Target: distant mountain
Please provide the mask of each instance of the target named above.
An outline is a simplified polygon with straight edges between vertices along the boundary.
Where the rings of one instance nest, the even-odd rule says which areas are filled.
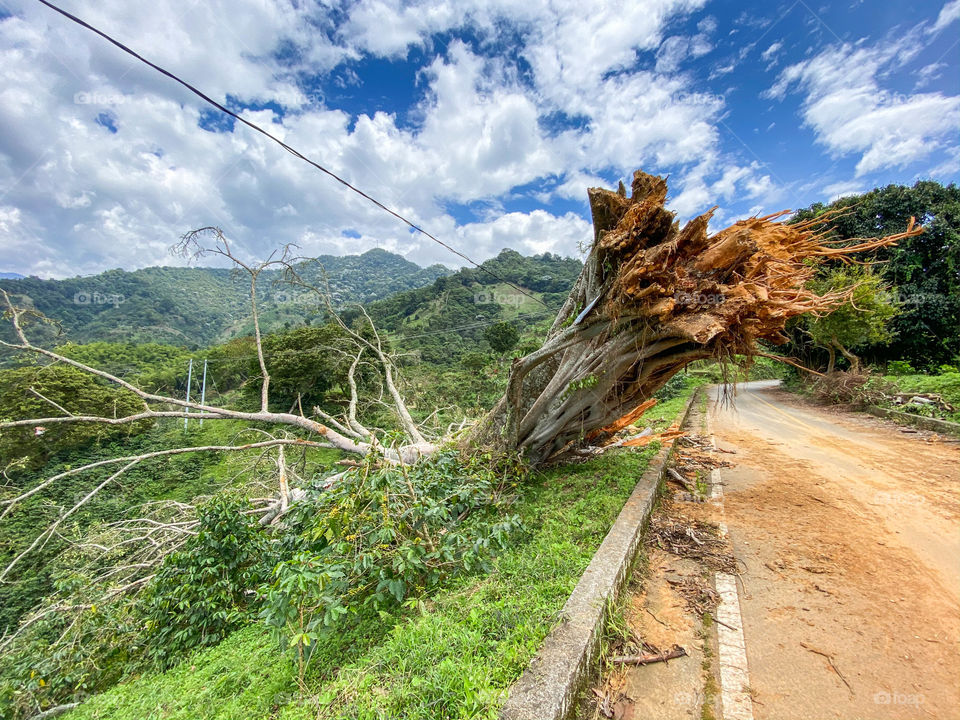
[[[246,277],[225,269],[203,268],[153,267],[135,271],[112,270],[97,275],[59,280],[43,280],[33,277],[0,280],[0,286],[16,297],[16,302],[36,309],[61,324],[62,333],[58,338],[53,327],[35,328],[46,341],[91,341],[158,342],[184,346],[200,346],[221,342],[253,332]],[[425,286],[453,272],[440,264],[425,269],[393,253],[375,248],[357,256],[322,256],[298,268],[306,283],[328,288],[336,306],[345,307],[354,303],[365,303],[403,291]],[[262,328],[266,331],[311,321],[323,313],[316,294],[279,283],[280,271],[264,272],[258,283]]]
[[[12,272],[0,272],[0,279],[19,279],[25,277],[18,273]]]
[[[401,349],[416,351],[424,361],[440,365],[458,362],[465,353],[487,349],[483,336],[489,326],[498,322],[511,322],[522,332],[550,323],[567,297],[582,268],[581,261],[548,253],[534,256],[524,256],[513,250],[505,249],[497,256],[482,263],[481,268],[467,268],[437,279],[430,285],[398,293],[368,305],[368,310],[378,327],[388,331]]]

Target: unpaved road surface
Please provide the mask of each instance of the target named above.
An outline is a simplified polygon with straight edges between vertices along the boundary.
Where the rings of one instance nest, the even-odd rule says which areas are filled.
[[[815,407],[765,382],[739,385],[734,404],[711,403],[708,425],[732,466],[722,470],[725,516],[734,553],[740,564],[740,600],[755,719],[772,720],[926,718],[960,720],[960,445],[936,441],[928,433],[906,434],[890,424],[859,415]]]

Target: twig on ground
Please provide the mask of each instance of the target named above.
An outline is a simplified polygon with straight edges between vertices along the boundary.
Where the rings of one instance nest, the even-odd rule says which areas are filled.
[[[645,665],[660,662],[665,662],[669,660],[679,658],[687,655],[686,649],[678,645],[674,645],[672,649],[663,652],[647,654],[614,656],[610,659],[610,663],[617,665]]]
[[[831,655],[808,644],[801,641],[800,645],[812,653],[817,654],[825,658],[828,662],[829,666],[844,683],[847,687],[849,691],[853,694],[853,690],[849,683],[840,671]]]

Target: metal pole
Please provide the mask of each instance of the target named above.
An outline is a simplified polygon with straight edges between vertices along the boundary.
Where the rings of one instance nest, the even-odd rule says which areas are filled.
[[[205,359],[204,362],[202,383],[201,396],[201,405],[205,405],[205,391],[207,375],[207,359]],[[202,427],[203,423],[202,417],[199,421],[200,426]]]
[[[188,375],[186,393],[186,402],[190,403],[190,395],[192,380],[192,368],[193,362],[192,357],[189,362],[188,371]],[[187,430],[188,423],[188,419],[186,416],[184,419],[184,430]],[[185,407],[185,413],[189,415],[189,407]]]

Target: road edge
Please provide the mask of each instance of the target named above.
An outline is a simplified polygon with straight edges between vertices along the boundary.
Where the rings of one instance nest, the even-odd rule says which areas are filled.
[[[908,413],[878,406],[870,406],[866,408],[866,412],[872,415],[919,427],[927,430],[960,436],[960,423]]]
[[[548,635],[522,675],[509,689],[507,699],[499,713],[500,720],[565,720],[574,708],[577,696],[589,677],[599,653],[600,638],[610,610],[626,583],[630,569],[635,561],[675,444],[671,442],[662,447],[645,471],[561,611],[561,621]],[[703,385],[695,389],[679,415],[679,427],[684,427],[694,404],[705,390]]]

